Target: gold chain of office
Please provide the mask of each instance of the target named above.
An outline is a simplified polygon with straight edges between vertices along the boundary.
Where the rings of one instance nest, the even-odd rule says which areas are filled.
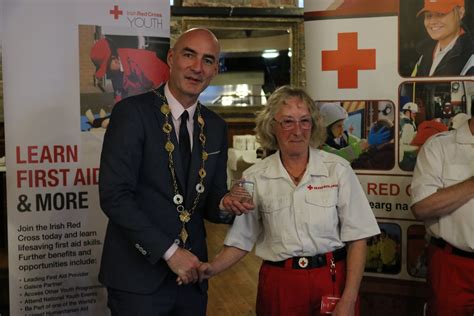
[[[205,163],[208,158],[208,154],[205,150],[206,137],[204,134],[204,128],[205,122],[201,115],[201,107],[199,103],[197,105],[197,119],[200,130],[199,139],[202,148],[201,157],[201,166],[199,170],[199,182],[197,183],[195,188],[197,193],[191,208],[188,211],[183,204],[184,200],[183,195],[180,194],[177,182],[174,162],[172,153],[173,153],[175,147],[171,140],[171,133],[173,129],[169,119],[170,109],[166,98],[155,90],[152,90],[163,102],[160,109],[161,113],[165,115],[165,122],[162,127],[162,129],[166,136],[167,140],[164,147],[168,154],[168,166],[172,177],[174,192],[173,202],[175,203],[180,222],[182,223],[182,227],[179,236],[182,242],[184,248],[189,235],[186,229],[186,225],[190,220],[199,202],[201,194],[204,192],[205,188],[203,184],[206,174],[205,167]]]

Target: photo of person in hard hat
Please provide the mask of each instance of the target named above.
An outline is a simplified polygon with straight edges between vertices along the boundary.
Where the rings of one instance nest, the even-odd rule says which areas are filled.
[[[463,22],[466,13],[464,0],[424,0],[424,7],[415,15],[423,19],[424,27],[427,34],[427,38],[418,44],[416,48],[419,58],[411,74],[412,77],[474,75],[474,43],[470,32]]]
[[[95,77],[98,79],[110,79],[112,84],[115,103],[126,97],[144,92],[156,87],[169,79],[169,69],[166,63],[156,56],[156,52],[147,49],[125,48],[117,48],[110,38],[101,38],[95,42],[90,51],[90,58],[96,68]]]
[[[412,145],[412,142],[416,135],[417,131],[416,116],[419,111],[418,105],[413,102],[406,102],[402,107],[400,115],[400,122],[399,149],[399,161],[400,167],[404,170],[408,170],[412,171],[415,165],[418,146]]]
[[[348,118],[348,114],[340,102],[328,102],[319,104],[320,113],[327,131],[327,138],[321,149],[341,156],[350,162],[359,157],[359,155],[369,148],[369,145],[376,145],[385,142],[390,135],[389,131],[383,128],[373,133],[372,143],[369,143],[366,139],[361,139],[345,130],[344,124],[346,119]]]

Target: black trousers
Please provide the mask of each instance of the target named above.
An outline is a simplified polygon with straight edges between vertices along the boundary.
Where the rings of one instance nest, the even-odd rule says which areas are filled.
[[[206,316],[207,301],[208,297],[206,292],[201,289],[198,284],[181,285],[177,285],[175,275],[170,273],[157,290],[150,294],[145,294],[135,293],[108,288],[108,307],[110,308],[112,316],[127,316],[131,315],[150,316]]]

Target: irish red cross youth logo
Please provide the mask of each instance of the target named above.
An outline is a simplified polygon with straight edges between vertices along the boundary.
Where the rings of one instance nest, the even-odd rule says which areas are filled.
[[[120,15],[123,15],[123,11],[119,9],[119,6],[118,5],[114,5],[114,6],[113,10],[109,10],[109,13],[114,16],[115,21],[116,20],[118,19]]]
[[[358,49],[358,34],[354,32],[349,33],[338,33],[338,50],[328,51],[322,51],[322,71],[338,71],[338,88],[345,89],[358,88],[358,70],[372,70],[376,68],[376,49]]]

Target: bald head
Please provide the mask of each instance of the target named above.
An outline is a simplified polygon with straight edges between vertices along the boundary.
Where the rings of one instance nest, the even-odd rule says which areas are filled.
[[[205,28],[192,28],[187,30],[179,36],[173,47],[173,49],[178,49],[184,45],[186,45],[182,43],[185,43],[191,38],[197,37],[209,42],[212,45],[214,45],[217,51],[217,54],[220,54],[220,45],[217,38],[216,37],[211,31]]]

